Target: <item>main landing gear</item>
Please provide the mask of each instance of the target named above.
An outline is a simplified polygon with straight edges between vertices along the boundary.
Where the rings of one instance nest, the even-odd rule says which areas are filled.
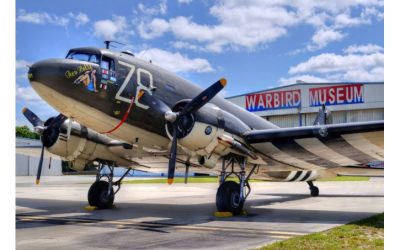
[[[230,212],[236,215],[242,213],[244,203],[251,191],[249,183],[249,179],[250,177],[258,166],[255,164],[248,175],[246,177],[245,165],[246,167],[246,159],[243,157],[235,155],[230,155],[227,157],[223,158],[222,169],[219,180],[220,184],[216,196],[216,204],[218,212]],[[227,181],[227,178],[232,175],[234,175],[238,178],[239,182],[231,181]],[[235,173],[235,162],[239,167],[239,171]],[[226,171],[230,169],[230,171]]]
[[[310,195],[313,197],[319,196],[319,189],[316,185],[315,187],[312,181],[307,181],[307,183],[309,186],[310,191]]]
[[[108,163],[102,162],[104,163],[100,163],[96,176],[96,180],[91,186],[88,192],[88,201],[90,206],[96,207],[100,209],[104,209],[111,208],[113,205],[115,195],[120,189],[123,178],[130,172],[131,168],[127,169],[127,171],[122,175],[118,181],[114,182],[113,181],[114,163]],[[109,171],[102,173],[102,170],[107,167]],[[115,192],[113,186],[117,186],[117,190]]]

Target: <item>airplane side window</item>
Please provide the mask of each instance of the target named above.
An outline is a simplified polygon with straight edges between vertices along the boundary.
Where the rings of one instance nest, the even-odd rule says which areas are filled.
[[[104,57],[103,57],[101,62],[102,74],[102,78],[105,79],[115,82],[116,81],[116,77],[115,64],[114,60],[110,58]]]
[[[90,55],[89,59],[89,63],[90,62],[98,64],[99,63],[99,59],[97,55]]]
[[[104,69],[109,70],[109,62],[103,59],[101,63],[101,68]]]

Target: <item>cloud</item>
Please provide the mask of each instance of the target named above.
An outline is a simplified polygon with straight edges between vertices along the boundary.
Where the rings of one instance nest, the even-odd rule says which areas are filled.
[[[67,26],[69,23],[69,18],[55,15],[51,15],[46,12],[27,12],[23,9],[18,9],[18,14],[16,20],[19,22],[26,22],[36,24],[45,24],[47,23],[60,26]]]
[[[370,53],[360,54],[346,54],[342,55],[333,53],[325,53],[309,58],[309,59],[294,66],[289,68],[289,74],[294,76],[287,78],[281,78],[280,83],[287,83],[300,77],[309,77],[310,81],[318,80],[318,78],[330,81],[384,81],[384,53],[376,50],[381,46],[369,44],[368,46],[351,46],[344,50],[346,51],[354,52],[367,51]],[[311,77],[317,77],[313,80]]]
[[[297,81],[301,81],[309,83],[319,83],[328,82],[328,80],[324,78],[319,77],[307,74],[303,75],[297,75],[293,77],[285,78],[284,77],[280,78],[278,82],[282,85],[287,85],[297,83]]]
[[[26,71],[28,70],[28,66],[31,66],[33,63],[29,61],[21,59],[22,60],[16,60],[16,70],[26,70]]]
[[[167,10],[167,2],[166,0],[162,0],[158,5],[155,5],[150,7],[146,7],[144,4],[140,3],[138,4],[137,9],[142,13],[146,15],[153,16],[161,14],[163,15],[166,14]]]
[[[32,103],[45,103],[40,97],[30,86],[28,87],[21,86],[17,85],[16,88],[16,95],[17,101],[24,101],[31,104]]]
[[[152,49],[143,50],[136,54],[137,57],[148,61],[151,60],[154,64],[173,72],[177,73],[180,72],[197,72],[201,73],[214,71],[210,64],[206,59],[197,58],[191,59],[186,56],[181,54],[177,52],[173,53],[163,50],[155,48],[150,48]]]
[[[169,23],[162,19],[161,19],[155,18],[157,19],[153,19],[150,23],[141,22],[138,27],[138,29],[140,36],[144,39],[153,39],[153,38],[162,36],[166,31],[170,29]]]
[[[383,52],[383,47],[373,44],[368,44],[364,45],[352,45],[343,50],[345,54],[354,54],[358,53],[365,54],[370,54],[378,52]]]
[[[191,0],[177,0],[179,4],[188,4],[193,1]]]
[[[58,26],[67,27],[72,20],[74,22],[76,27],[84,25],[90,21],[88,17],[85,13],[79,12],[77,15],[71,12],[66,15],[61,16],[47,13],[48,12],[28,12],[23,9],[19,9],[16,20],[18,22],[22,22],[34,24],[50,24]]]
[[[113,16],[113,18],[111,19],[100,20],[95,22],[94,25],[94,34],[95,36],[103,39],[104,40],[117,40],[115,39],[125,40],[124,36],[133,34],[130,30],[129,26],[124,16]]]
[[[371,0],[349,1],[345,0],[331,1],[316,1],[312,0],[296,1],[287,0],[271,1],[250,0],[245,2],[239,1],[222,0],[215,3],[209,10],[209,14],[216,20],[215,24],[206,24],[193,21],[191,17],[183,16],[178,16],[167,19],[156,18],[151,20],[144,20],[139,26],[139,35],[145,39],[152,39],[163,36],[167,32],[173,34],[178,40],[188,42],[214,52],[221,52],[227,49],[236,49],[240,48],[253,49],[275,41],[288,34],[288,29],[301,24],[311,25],[315,31],[309,48],[314,50],[322,48],[333,42],[343,39],[345,35],[343,28],[370,23],[372,16],[378,18],[383,8],[383,0]],[[354,12],[360,14],[353,16],[349,14]],[[357,12],[356,8],[362,10]]]
[[[295,66],[290,68],[289,73],[293,74],[311,72],[321,73],[325,73],[359,69],[367,69],[377,67],[383,67],[384,63],[384,57],[383,53],[376,53],[365,55],[357,55],[353,54],[345,55],[339,55],[332,53],[324,53],[317,56],[312,57],[306,61],[299,64]]]
[[[89,17],[84,13],[80,12],[77,14],[69,13],[69,16],[74,19],[75,25],[77,27],[82,26],[88,23],[90,21]]]
[[[323,28],[315,32],[311,40],[312,40],[312,44],[308,45],[307,49],[311,51],[317,50],[323,48],[328,44],[335,41],[339,41],[343,39],[346,35],[338,31],[330,29]]]

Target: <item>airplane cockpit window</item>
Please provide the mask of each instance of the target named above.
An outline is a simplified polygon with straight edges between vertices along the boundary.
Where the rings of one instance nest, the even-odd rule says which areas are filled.
[[[68,59],[72,59],[77,60],[90,62],[94,63],[99,64],[100,60],[99,61],[99,56],[94,54],[83,53],[77,52],[72,52],[68,54],[66,58]]]

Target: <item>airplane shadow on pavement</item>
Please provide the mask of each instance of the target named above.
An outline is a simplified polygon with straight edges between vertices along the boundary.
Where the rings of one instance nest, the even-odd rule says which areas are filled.
[[[218,218],[213,216],[215,209],[215,204],[211,203],[191,204],[182,204],[176,203],[172,204],[154,203],[120,203],[116,199],[116,208],[104,210],[87,211],[83,209],[87,205],[86,201],[56,200],[48,199],[16,198],[16,205],[23,207],[28,208],[26,212],[21,211],[16,213],[17,221],[16,228],[23,228],[65,224],[70,224],[91,225],[96,222],[109,221],[130,221],[134,222],[136,226],[140,223],[145,222],[147,226],[138,229],[159,231],[163,227],[168,227],[180,225],[200,225],[212,221],[220,220],[236,222],[260,222],[283,223],[310,223],[333,224],[345,223],[352,220],[367,217],[373,214],[372,212],[318,210],[311,207],[306,209],[297,209],[290,206],[283,208],[273,208],[265,206],[299,200],[316,199],[304,194],[273,194],[268,194],[268,198],[249,199],[246,204],[245,208],[248,214],[247,216],[238,216],[227,218]],[[383,197],[383,195],[321,195],[318,197],[325,198],[345,197],[352,198],[356,197],[365,198]],[[28,216],[35,216],[40,218],[33,221],[43,223],[28,223],[22,219]]]

